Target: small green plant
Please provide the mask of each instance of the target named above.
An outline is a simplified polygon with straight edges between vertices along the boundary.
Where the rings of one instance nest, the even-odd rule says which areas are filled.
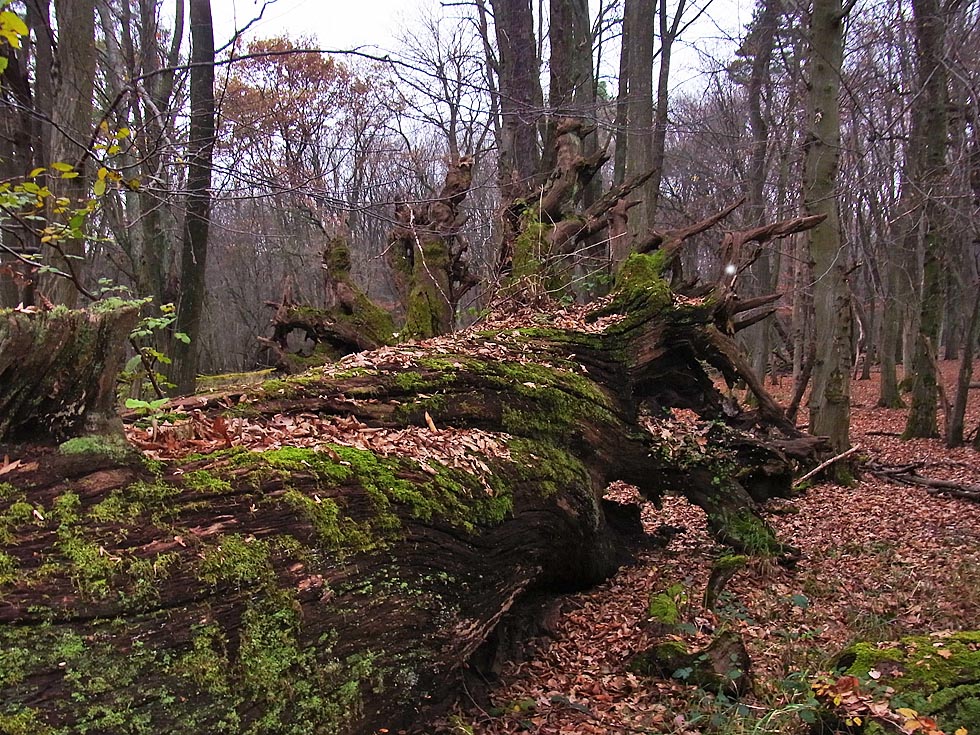
[[[125,404],[126,408],[132,409],[140,416],[151,416],[160,412],[169,400],[165,397],[149,401],[131,398],[126,399]]]
[[[176,309],[172,303],[160,305],[158,315],[148,315],[143,317],[130,334],[130,342],[136,354],[127,363],[120,376],[120,385],[136,396],[126,400],[126,406],[137,411],[139,415],[148,416],[159,413],[166,400],[164,389],[175,387],[161,370],[162,366],[170,365],[172,360],[161,348],[161,336],[171,330],[176,321]],[[184,332],[172,332],[173,339],[188,344],[191,340]],[[141,397],[149,393],[156,394],[156,400],[146,401]],[[145,298],[138,301],[141,306],[148,306],[153,299]]]

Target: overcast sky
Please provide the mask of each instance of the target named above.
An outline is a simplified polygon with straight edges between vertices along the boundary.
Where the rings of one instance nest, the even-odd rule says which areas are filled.
[[[266,7],[261,20],[252,27],[250,35],[257,37],[269,37],[286,34],[295,37],[302,35],[314,35],[324,47],[343,49],[365,45],[372,45],[391,50],[394,45],[392,40],[401,24],[407,21],[406,13],[422,5],[424,0],[405,0],[277,0]],[[211,0],[217,40],[229,38],[236,28],[241,28],[258,15],[264,4],[261,0]]]
[[[424,6],[430,6],[435,14],[453,12],[452,8],[439,10],[439,0],[276,0],[266,6],[261,20],[251,27],[249,37],[267,38],[279,35],[288,35],[294,38],[304,35],[313,36],[322,48],[343,50],[364,46],[371,46],[383,51],[396,51],[398,46],[396,38],[404,29],[411,28],[413,20]],[[682,36],[674,55],[674,86],[686,86],[701,66],[697,50],[724,55],[724,39],[737,36],[742,25],[750,19],[754,0],[712,0],[709,12]],[[212,0],[216,37],[219,46],[258,15],[264,4],[263,0]],[[727,48],[730,55],[733,44],[729,41]]]

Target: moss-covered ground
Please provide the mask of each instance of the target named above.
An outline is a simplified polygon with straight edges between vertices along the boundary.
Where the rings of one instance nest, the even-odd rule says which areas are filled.
[[[980,724],[980,631],[945,632],[931,635],[905,637],[894,643],[859,642],[849,647],[837,661],[837,668],[844,673],[856,676],[872,686],[888,686],[895,690],[891,698],[892,707],[909,709],[933,717],[947,733],[962,728],[969,730]]]

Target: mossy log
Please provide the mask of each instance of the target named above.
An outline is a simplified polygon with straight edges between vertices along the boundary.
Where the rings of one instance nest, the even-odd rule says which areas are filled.
[[[49,310],[0,309],[0,440],[64,438],[83,432],[103,432],[109,430],[113,421],[116,380],[125,360],[128,337],[139,315],[134,305],[118,305],[85,311],[56,308]]]
[[[980,721],[980,631],[947,632],[930,635],[912,636],[890,643],[859,642],[849,647],[837,659],[835,667],[841,673],[857,677],[866,689],[890,687],[894,690],[890,702],[891,709],[906,708],[934,719],[940,729],[950,734],[962,728],[972,731]],[[885,732],[882,728],[870,723],[865,732]]]
[[[629,481],[653,501],[674,490],[705,506],[713,531],[742,552],[778,554],[786,550],[756,512],[756,500],[790,490],[795,462],[770,439],[781,432],[801,458],[816,446],[765,413],[742,413],[723,399],[705,365],[730,366],[714,340],[722,300],[676,298],[661,277],[663,257],[635,255],[606,314],[619,314],[604,327],[500,328],[357,355],[333,366],[198,401],[187,435],[177,426],[164,444],[173,448],[204,425],[226,448],[165,463],[122,452],[118,446],[72,443],[37,457],[9,448],[18,465],[0,476],[0,731],[47,733],[366,733],[418,726],[450,700],[462,672],[508,610],[529,593],[590,586],[615,570],[617,536],[603,515],[602,490],[613,480]],[[286,439],[267,440],[264,452],[241,446],[255,426],[307,426],[303,447],[280,446]],[[369,442],[386,430],[413,444]]]

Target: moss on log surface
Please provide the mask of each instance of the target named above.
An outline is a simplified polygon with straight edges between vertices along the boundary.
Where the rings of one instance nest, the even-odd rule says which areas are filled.
[[[742,430],[760,416],[726,414],[705,363],[722,360],[707,336],[717,318],[712,302],[676,302],[645,266],[645,284],[620,287],[630,314],[602,330],[581,330],[581,320],[534,329],[496,328],[355,355],[335,365],[232,392],[186,400],[185,408],[223,421],[225,449],[161,462],[77,444],[24,457],[0,487],[0,731],[48,733],[365,733],[418,726],[449,701],[463,668],[514,603],[533,590],[569,590],[594,584],[616,569],[615,535],[606,523],[600,499],[607,482],[625,479],[653,500],[672,490],[706,507],[718,537],[747,552],[772,554],[783,549],[756,513],[756,500],[790,489],[792,462],[782,451]],[[354,425],[361,441],[390,430],[408,432],[423,450],[440,442],[458,449],[476,431],[482,439],[452,458],[352,442],[338,432]],[[298,447],[267,439],[259,451],[241,445],[249,429],[306,423],[324,434]],[[193,417],[186,436],[175,426],[172,442],[193,444]],[[697,412],[695,423],[676,423],[679,408]],[[241,436],[227,433],[235,421]]]
[[[837,662],[837,668],[844,673],[869,681],[869,672],[876,672],[875,685],[891,687],[895,690],[890,702],[892,709],[908,708],[933,718],[944,732],[951,733],[961,728],[972,730],[980,721],[980,632],[975,631],[937,633],[932,635],[906,637],[896,642],[878,644],[867,642],[856,643],[843,652]]]
[[[113,422],[116,378],[123,365],[128,337],[138,317],[137,306],[114,302],[86,311],[56,307],[50,310],[31,311],[10,309],[0,310],[0,440],[63,438],[73,436],[83,431],[100,432],[108,430]]]

